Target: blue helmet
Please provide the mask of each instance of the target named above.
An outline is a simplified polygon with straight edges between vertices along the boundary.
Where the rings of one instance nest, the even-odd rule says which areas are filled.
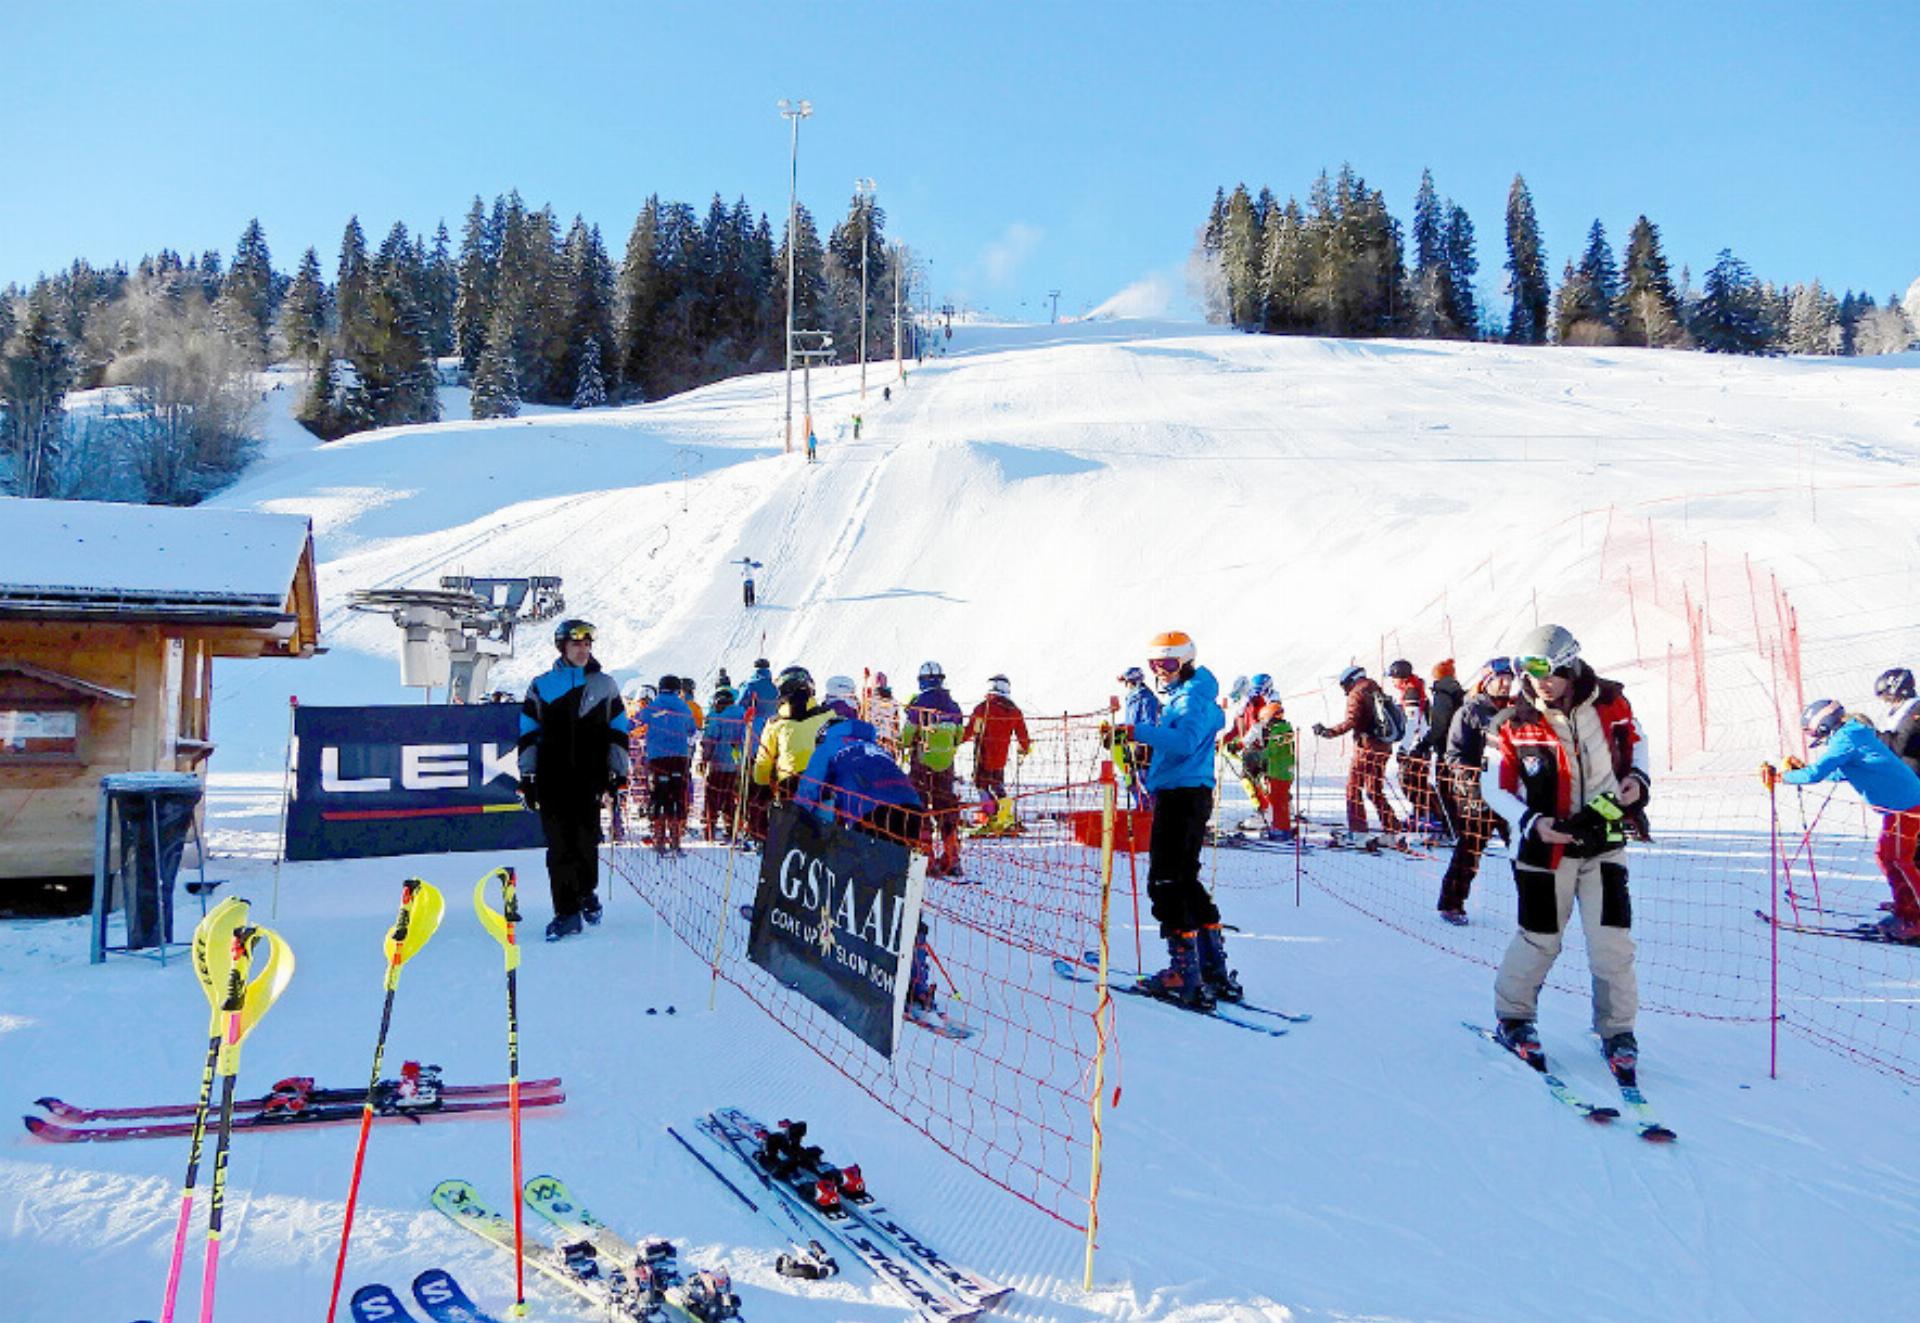
[[[1828,699],[1817,699],[1807,705],[1801,716],[1801,725],[1811,746],[1817,746],[1825,742],[1843,723],[1846,718],[1845,708],[1836,701]]]
[[[1250,680],[1249,693],[1255,697],[1264,698],[1271,696],[1273,689],[1273,681],[1271,675],[1267,673],[1255,673]]]

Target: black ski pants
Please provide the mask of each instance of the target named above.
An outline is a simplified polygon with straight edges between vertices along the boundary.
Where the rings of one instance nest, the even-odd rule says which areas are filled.
[[[540,817],[547,844],[546,857],[554,915],[559,918],[579,913],[597,890],[600,827],[598,799],[570,796],[557,803],[541,800]]]
[[[1213,806],[1213,790],[1209,787],[1180,787],[1155,793],[1149,845],[1148,892],[1152,914],[1159,924],[1163,939],[1221,922],[1218,909],[1201,880],[1201,859]]]

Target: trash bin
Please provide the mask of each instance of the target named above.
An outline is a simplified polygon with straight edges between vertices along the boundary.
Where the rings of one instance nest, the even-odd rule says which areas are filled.
[[[148,772],[115,774],[102,778],[101,799],[103,857],[96,862],[96,914],[102,924],[107,910],[118,906],[125,911],[126,951],[163,947],[173,941],[173,892],[187,837],[194,832],[195,813],[203,795],[203,783],[192,773]],[[116,823],[119,837],[118,866],[113,866],[113,839]]]

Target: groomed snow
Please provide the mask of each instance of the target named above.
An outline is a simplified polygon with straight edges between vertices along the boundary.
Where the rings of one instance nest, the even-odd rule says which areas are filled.
[[[780,378],[743,378],[646,407],[390,430],[326,447],[280,447],[217,505],[314,515],[329,656],[307,663],[222,663],[216,674],[215,871],[267,909],[286,703],[401,701],[393,625],[343,610],[354,588],[435,584],[440,574],[558,573],[617,675],[741,673],[756,652],[826,673],[942,661],[964,701],[1004,669],[1029,711],[1096,708],[1153,631],[1184,627],[1222,677],[1264,668],[1288,690],[1314,687],[1448,585],[1463,654],[1492,652],[1529,619],[1528,594],[1584,608],[1572,624],[1596,657],[1632,657],[1624,608],[1568,577],[1578,549],[1541,536],[1575,510],[1680,498],[1689,537],[1765,558],[1797,596],[1804,634],[1852,639],[1859,657],[1915,661],[1913,482],[1920,459],[1920,362],[1750,361],[1680,354],[1249,338],[1184,326],[1114,323],[963,330],[883,405],[873,368],[861,442],[851,440],[854,369],[814,375],[821,464],[780,453]],[[799,1287],[772,1275],[775,1236],[680,1155],[661,1129],[723,1102],[811,1118],[829,1151],[854,1149],[874,1186],[969,1260],[1022,1289],[1003,1312],[1020,1320],[1896,1320],[1912,1312],[1920,1182],[1900,1143],[1914,1108],[1909,1089],[1790,1041],[1780,1080],[1767,1080],[1765,1027],[1647,1016],[1644,1083],[1682,1142],[1665,1150],[1585,1125],[1458,1025],[1489,1014],[1489,974],[1368,920],[1310,887],[1300,908],[1257,857],[1223,856],[1220,891],[1247,986],[1317,1016],[1279,1041],[1231,1033],[1147,1004],[1120,1005],[1119,1105],[1109,1111],[1098,1292],[1080,1295],[1078,1241],[930,1148],[725,986],[709,1013],[707,974],[615,883],[608,924],[575,944],[530,947],[521,981],[525,1072],[566,1076],[569,1104],[527,1124],[528,1171],[558,1170],[603,1217],[732,1265],[751,1320],[895,1319],[902,1313],[870,1278]],[[447,925],[402,984],[388,1064],[423,1056],[460,1081],[497,1077],[502,1067],[499,956],[465,910],[471,882],[494,863],[517,863],[544,921],[537,854],[282,866],[277,925],[300,955],[295,985],[247,1048],[243,1090],[292,1074],[363,1080],[380,998],[380,939],[403,876],[418,871],[448,892]],[[40,922],[0,930],[0,1092],[22,1112],[43,1092],[101,1104],[192,1097],[206,1007],[184,966],[85,965],[83,924]],[[19,1318],[151,1317],[164,1277],[184,1144],[47,1149],[21,1136],[0,1158],[0,1261]],[[221,1282],[222,1318],[315,1316],[323,1309],[353,1140],[352,1127],[237,1141]],[[450,1121],[375,1130],[347,1282],[405,1282],[442,1263],[498,1315],[511,1271],[423,1206],[435,1180],[461,1174],[506,1201],[505,1129]],[[1599,1098],[1608,1088],[1577,998],[1548,994],[1541,1027],[1577,1089]],[[1466,570],[1519,547],[1537,572],[1491,592],[1464,587]],[[734,559],[765,560],[759,611],[741,612]],[[1504,924],[1495,863],[1476,894],[1476,923]],[[537,638],[508,669],[515,688],[547,660]],[[582,1317],[545,1292],[535,1317]],[[1872,673],[1823,676],[1863,694]]]

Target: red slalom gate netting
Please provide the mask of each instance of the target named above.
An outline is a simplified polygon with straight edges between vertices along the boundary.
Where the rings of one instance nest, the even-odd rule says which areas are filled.
[[[1378,642],[1379,677],[1390,660],[1407,656],[1424,675],[1439,658],[1459,657],[1460,680],[1469,684],[1481,658],[1506,653],[1526,628],[1549,621],[1572,626],[1601,674],[1625,681],[1643,731],[1655,789],[1647,810],[1652,840],[1628,849],[1642,1005],[1653,1012],[1766,1025],[1910,1082],[1920,1082],[1920,949],[1867,941],[1841,931],[1879,919],[1891,892],[1874,853],[1881,821],[1849,786],[1780,787],[1778,852],[1757,764],[1803,750],[1797,715],[1811,697],[1838,697],[1855,713],[1876,714],[1870,687],[1880,669],[1913,657],[1920,627],[1885,628],[1885,612],[1836,597],[1833,586],[1857,578],[1912,577],[1912,567],[1882,569],[1867,548],[1796,549],[1820,574],[1821,627],[1809,642],[1793,601],[1775,573],[1750,557],[1684,536],[1683,512],[1656,504],[1640,510],[1600,509],[1564,520],[1547,542],[1560,553],[1546,575],[1524,561],[1539,545],[1491,555]],[[1396,930],[1489,968],[1497,965],[1516,925],[1510,862],[1496,839],[1480,861],[1465,928],[1443,923],[1436,909],[1452,846],[1415,830],[1407,852],[1329,849],[1330,829],[1346,824],[1345,785],[1352,740],[1316,740],[1309,725],[1341,720],[1342,695],[1325,681],[1287,698],[1301,746],[1294,805],[1307,818],[1307,853],[1232,872],[1236,885],[1293,886],[1295,876]],[[1575,922],[1549,986],[1585,996],[1584,940]],[[1403,823],[1417,821],[1397,754],[1383,775],[1389,801]],[[1230,775],[1221,813],[1236,818],[1252,809]],[[1550,597],[1514,587],[1538,578],[1566,585]]]
[[[1018,834],[985,835],[987,816],[969,794],[971,763],[964,755],[954,777],[961,807],[929,817],[935,839],[951,826],[959,829],[962,878],[928,876],[923,907],[938,1007],[973,1032],[959,1040],[908,1021],[892,1061],[881,1058],[819,1007],[783,986],[747,958],[748,922],[740,910],[755,898],[760,855],[689,832],[683,857],[660,856],[636,807],[623,826],[625,841],[608,846],[606,859],[693,952],[826,1063],[977,1173],[1060,1221],[1083,1232],[1096,1214],[1096,1060],[1113,1038],[1111,1005],[1093,985],[1062,979],[1052,966],[1056,957],[1077,960],[1101,945],[1103,892],[1101,822],[1107,787],[1097,779],[1098,717],[1029,718],[1032,752],[1017,764],[1020,784],[1009,786]],[[860,815],[843,796],[838,806],[844,819]],[[697,798],[689,822],[702,822]]]

